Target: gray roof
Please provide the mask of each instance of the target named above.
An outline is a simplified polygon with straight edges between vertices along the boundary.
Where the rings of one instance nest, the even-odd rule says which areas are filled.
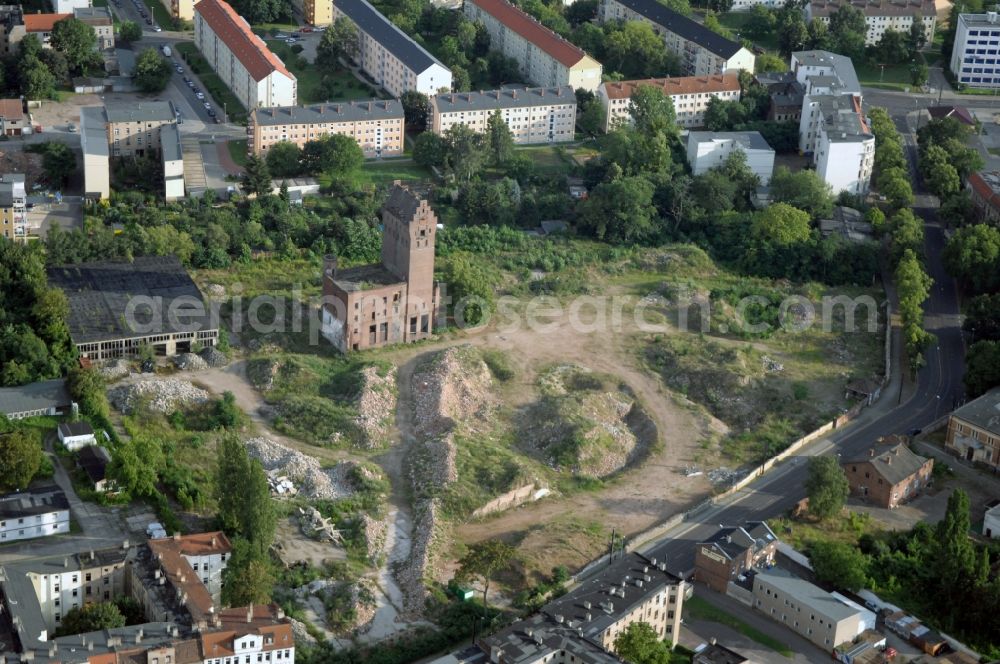
[[[831,68],[844,92],[861,93],[861,87],[852,60],[846,56],[822,50],[797,51],[792,54],[794,60],[806,66]]]
[[[847,462],[851,464],[869,464],[875,473],[884,479],[888,484],[893,486],[909,478],[920,470],[923,465],[927,462],[927,458],[915,454],[906,443],[895,440],[889,443],[877,444],[870,449],[869,453],[874,452],[874,456],[866,455],[854,458]]]
[[[211,318],[199,290],[175,256],[158,257],[136,257],[133,262],[99,262],[51,267],[47,269],[50,285],[64,290],[69,302],[69,330],[74,344],[185,331],[202,331],[211,329]],[[146,305],[140,300],[135,308],[135,321],[126,320],[125,312],[134,298],[151,298]],[[151,306],[157,311],[160,319],[154,330],[146,331],[140,327],[150,323]],[[169,309],[184,303],[175,316],[170,316]]]
[[[722,140],[732,140],[738,142],[744,147],[749,149],[768,150],[772,150],[771,146],[767,143],[763,136],[757,131],[740,131],[722,132],[700,131],[690,131],[688,139],[689,145],[692,141],[698,143]]]
[[[161,138],[162,162],[182,160],[182,147],[178,128],[176,124],[168,124],[161,127]]]
[[[14,184],[20,184],[19,190],[23,197],[26,194],[24,186],[25,180],[24,174],[16,173],[10,173],[0,176],[0,207],[12,207],[14,200]]]
[[[108,122],[149,122],[153,121],[176,122],[175,107],[171,101],[164,102],[139,102],[131,104],[123,104],[103,107]]]
[[[82,107],[80,125],[81,147],[84,154],[88,154],[109,157],[109,147],[103,107]]]
[[[364,101],[331,102],[301,106],[265,107],[254,109],[251,114],[251,122],[260,125],[307,124],[394,119],[403,119],[404,114],[401,102],[395,99],[389,100],[373,99]]]
[[[500,90],[438,94],[431,98],[432,107],[439,113],[501,109],[558,104],[576,104],[575,90],[571,86],[544,88],[507,88]]]
[[[728,527],[722,528],[702,544],[711,544],[722,554],[732,559],[742,556],[748,549],[752,549],[755,554],[761,551],[770,544],[777,541],[777,537],[764,521],[751,521],[740,527]]]
[[[69,504],[65,494],[55,486],[45,488],[31,489],[17,493],[0,496],[0,519],[18,518],[46,514],[60,510],[69,510]]]
[[[1000,28],[1000,22],[994,17],[992,21],[988,13],[973,14],[971,13],[960,13],[960,21],[972,27],[977,27]]]
[[[73,14],[76,19],[92,24],[104,22],[112,23],[112,16],[108,7],[99,7],[93,6],[82,8],[74,8]]]
[[[390,213],[405,224],[410,222],[421,204],[422,200],[420,196],[412,191],[408,188],[398,184],[393,186],[386,201],[381,209]]]
[[[692,660],[692,664],[743,664],[750,661],[748,658],[736,652],[717,643],[713,643],[696,652]]]
[[[763,584],[794,598],[802,605],[834,622],[839,622],[857,615],[858,611],[834,598],[831,594],[802,579],[773,571],[761,571],[754,576],[754,595],[758,594],[758,585]]]
[[[435,63],[446,69],[448,68],[401,30],[365,0],[334,0],[336,8],[350,18],[361,30],[369,35],[413,71],[419,74]]]
[[[581,636],[572,626],[558,623],[545,613],[539,613],[518,621],[483,640],[483,645],[491,650],[497,647],[502,653],[502,661],[506,664],[517,664],[535,662],[545,657],[563,652],[567,653],[579,660],[583,664],[622,664],[619,659],[606,651],[597,643],[585,636]]]
[[[77,463],[84,471],[92,482],[96,483],[106,478],[106,470],[111,459],[110,455],[105,448],[93,445],[89,445],[80,450],[77,455]]]
[[[714,32],[703,25],[670,9],[656,0],[617,0],[619,3],[669,31],[697,44],[712,53],[728,60],[743,48],[741,44],[730,40]]]
[[[134,73],[136,62],[136,56],[135,52],[129,49],[120,49],[116,49],[116,55],[118,62],[119,73],[124,76],[132,76]]]
[[[823,125],[831,142],[861,142],[875,139],[865,120],[863,113],[855,106],[854,97],[850,95],[822,95],[810,98],[817,103],[823,118]]]
[[[60,434],[64,436],[68,436],[72,437],[76,436],[93,435],[94,431],[89,423],[82,421],[71,421],[69,422],[63,422],[58,425],[57,429]]]
[[[69,406],[72,401],[63,379],[55,379],[28,384],[17,387],[8,387],[0,388],[0,413],[8,415],[50,408],[60,408]]]
[[[966,421],[975,426],[996,434],[1000,434],[1000,387],[997,387],[954,411],[953,416]]]
[[[333,280],[334,284],[346,292],[353,292],[397,284],[402,284],[406,281],[401,279],[379,264],[363,265],[337,271],[336,276]]]

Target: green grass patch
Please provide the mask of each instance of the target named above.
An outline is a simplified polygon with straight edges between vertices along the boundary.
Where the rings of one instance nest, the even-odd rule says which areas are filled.
[[[524,147],[515,149],[519,156],[525,156],[531,159],[536,170],[540,173],[550,175],[568,174],[574,168],[569,151],[571,148],[555,145],[536,146]]]
[[[775,651],[788,658],[793,657],[793,652],[787,644],[764,633],[754,628],[735,616],[710,604],[705,600],[696,595],[684,602],[683,611],[686,619],[718,623],[734,629],[750,639]]]
[[[175,47],[193,73],[198,76],[205,88],[206,93],[211,96],[218,110],[225,112],[228,116],[228,121],[241,123],[246,121],[246,109],[239,100],[212,69],[193,43],[189,42],[178,42]]]
[[[377,90],[360,81],[349,71],[342,69],[331,71],[323,71],[307,61],[301,52],[297,54],[292,51],[293,47],[282,40],[266,40],[268,46],[285,64],[297,78],[298,99],[300,104],[318,103],[326,101],[342,101],[375,98],[379,97]]]
[[[901,91],[914,90],[910,74],[909,64],[901,64],[889,66],[882,67],[866,63],[858,63],[855,69],[862,86]]]
[[[294,23],[288,23],[274,22],[272,23],[263,23],[252,26],[254,32],[263,35],[263,34],[272,35],[281,32],[288,34],[299,30],[299,26]]]
[[[174,20],[169,11],[159,0],[143,0],[149,8],[155,23],[165,30],[171,30],[174,26]],[[142,27],[147,27],[144,23]]]
[[[247,160],[247,139],[240,139],[238,140],[229,140],[227,143],[227,148],[230,156],[236,164],[242,167],[245,167]]]
[[[770,520],[769,525],[780,538],[796,549],[803,552],[807,550],[812,542],[821,541],[839,542],[855,546],[861,536],[867,534],[876,535],[882,532],[884,528],[867,513],[844,509],[838,515],[819,521],[815,521],[808,517],[800,519],[793,519],[785,517]]]
[[[780,47],[777,32],[773,31],[766,36],[754,38],[745,33],[745,25],[751,17],[749,12],[728,12],[719,14],[718,13],[717,17],[721,25],[734,33],[738,38],[751,40],[756,44],[765,48],[770,51],[779,51]]]

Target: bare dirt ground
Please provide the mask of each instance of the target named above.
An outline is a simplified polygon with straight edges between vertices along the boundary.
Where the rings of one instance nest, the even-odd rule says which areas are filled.
[[[347,556],[344,550],[328,542],[321,542],[308,538],[303,534],[294,517],[280,518],[277,526],[275,540],[282,545],[281,559],[287,564],[302,562],[318,567],[331,560],[345,560]]]

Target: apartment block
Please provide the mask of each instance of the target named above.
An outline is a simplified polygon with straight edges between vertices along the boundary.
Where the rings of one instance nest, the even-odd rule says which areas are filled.
[[[847,604],[831,594],[806,581],[777,572],[758,572],[753,579],[753,608],[791,629],[825,651],[832,653],[836,646],[853,641],[865,628],[865,622],[861,611]]]
[[[176,125],[176,110],[172,102],[143,102],[103,107],[103,117],[106,127],[107,142],[111,149],[111,156],[116,157],[136,156],[141,157],[151,152],[159,154],[162,148],[161,129],[166,125]]]
[[[109,9],[105,7],[80,7],[73,9],[72,16],[93,28],[97,40],[97,48],[101,50],[110,49],[115,47],[113,18]]]
[[[333,7],[333,21],[344,16],[358,27],[358,50],[353,57],[363,71],[392,96],[399,97],[406,91],[413,90],[429,96],[452,88],[452,75],[449,69],[379,12],[366,0],[335,0]]]
[[[813,0],[804,6],[804,12],[807,20],[817,20],[829,26],[830,16],[843,6],[850,6],[862,11],[866,20],[866,45],[876,45],[888,29],[908,34],[915,19],[922,21],[927,43],[932,42],[936,25],[936,8],[934,0]]]
[[[695,579],[724,594],[728,591],[729,583],[737,581],[740,575],[752,569],[769,567],[773,563],[779,539],[765,521],[748,521],[742,526],[723,527],[711,537],[697,545],[695,560]]]
[[[195,0],[160,0],[169,11],[172,18],[180,19],[186,21],[194,21],[194,10]]]
[[[774,9],[782,7],[787,4],[787,0],[734,0],[730,10],[736,12],[749,11],[754,7],[759,5],[770,9]]]
[[[430,130],[440,135],[456,124],[464,125],[478,133],[485,132],[489,118],[499,110],[516,144],[533,144],[572,141],[575,133],[576,105],[575,91],[570,85],[556,88],[529,88],[497,90],[485,92],[451,93],[440,94],[431,98]]]
[[[755,131],[733,132],[709,132],[693,131],[688,134],[687,147],[688,161],[694,175],[699,175],[713,168],[720,167],[733,152],[740,151],[745,154],[748,166],[760,180],[760,184],[767,185],[773,172],[775,153],[760,133]]]
[[[853,494],[880,507],[893,509],[917,496],[930,483],[933,466],[933,460],[915,454],[908,446],[906,440],[898,436],[891,436],[880,440],[863,455],[841,463]]]
[[[714,75],[607,82],[602,83],[598,89],[597,94],[604,110],[605,119],[604,132],[611,131],[619,122],[631,123],[631,96],[640,86],[651,86],[659,89],[673,101],[678,126],[685,128],[702,127],[709,100],[718,98],[724,101],[736,101],[740,99],[741,90],[738,76],[734,74]]]
[[[251,154],[263,155],[276,143],[287,141],[302,147],[309,141],[335,134],[350,136],[355,139],[367,158],[401,155],[404,149],[404,113],[400,100],[382,100],[374,99],[367,101],[336,102],[297,107],[273,107],[256,109],[249,115],[247,128],[248,150]]]
[[[0,236],[16,241],[26,241],[28,233],[26,203],[26,197],[25,178],[24,174],[10,173],[0,176]]]
[[[522,74],[535,85],[547,87],[571,86],[574,90],[582,88],[595,93],[601,82],[602,66],[582,50],[544,26],[531,16],[505,0],[465,0],[464,11],[470,21],[482,21],[490,35],[492,45],[506,56],[514,59],[519,63]]]
[[[997,56],[1000,45],[1000,23],[997,12],[992,11],[981,14],[960,14],[958,18],[950,68],[959,82],[970,87],[991,89],[1000,88],[1000,61]]]
[[[221,595],[222,573],[232,552],[232,546],[226,535],[220,531],[175,536],[150,540],[148,545],[158,560],[179,565],[182,558],[190,568],[194,577],[200,580],[217,604]]]
[[[988,223],[995,223],[1000,222],[1000,171],[984,171],[971,173],[967,179],[966,188],[969,192],[971,201],[978,214],[979,218]]]
[[[56,534],[69,532],[70,521],[69,504],[64,493],[54,487],[47,489],[32,489],[0,497],[0,543],[50,536]],[[0,434],[0,445],[2,445],[4,436]]]
[[[54,0],[52,4],[55,13],[71,13],[77,9],[88,8],[92,6],[92,0]]]
[[[212,68],[248,110],[261,106],[292,106],[297,104],[297,79],[259,37],[252,32],[248,23],[225,0],[201,0],[194,7],[195,44]]]
[[[598,17],[601,22],[624,20],[637,20],[649,23],[655,32],[664,39],[667,49],[680,57],[685,75],[698,76],[731,73],[737,73],[741,70],[754,71],[755,55],[738,43],[720,36],[703,25],[670,9],[656,0],[601,0]]]
[[[954,454],[969,461],[982,463],[994,469],[1000,468],[1000,386],[969,402],[952,413],[949,419],[946,437],[946,448]]]
[[[314,26],[327,26],[332,24],[334,19],[333,12],[333,0],[292,0],[293,4],[301,13],[307,24]]]

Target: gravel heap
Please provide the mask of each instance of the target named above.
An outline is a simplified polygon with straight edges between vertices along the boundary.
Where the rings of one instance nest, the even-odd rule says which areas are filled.
[[[181,353],[172,358],[174,365],[179,369],[185,371],[200,371],[208,368],[208,363],[198,355],[193,353]]]
[[[353,422],[358,426],[360,446],[365,449],[376,449],[385,445],[389,429],[392,424],[397,402],[396,385],[396,367],[392,368],[385,377],[379,376],[377,367],[369,366],[361,371],[361,388],[356,404],[358,415]]]
[[[403,597],[401,615],[405,619],[414,619],[422,617],[428,593],[424,583],[425,574],[431,567],[431,547],[437,525],[437,504],[435,500],[425,500],[414,506],[414,518],[410,553],[408,558],[396,567],[394,572]]]
[[[351,492],[345,480],[346,464],[342,462],[331,468],[324,469],[316,459],[264,437],[260,437],[245,441],[248,453],[251,457],[259,460],[264,469],[277,475],[289,476],[299,488],[300,492],[313,499],[336,499],[348,496]]]
[[[216,368],[226,366],[229,362],[229,358],[225,353],[213,346],[205,347],[200,354],[201,359],[210,367]]]
[[[387,523],[383,520],[378,520],[374,519],[367,514],[362,514],[361,519],[361,525],[364,536],[368,558],[373,564],[377,562],[383,552],[386,540],[387,532]]]
[[[106,381],[111,382],[129,375],[130,371],[130,365],[129,361],[123,358],[117,358],[106,362],[96,370]]]
[[[307,644],[308,645],[315,645],[317,641],[308,631],[304,623],[293,618],[289,618],[292,627],[294,639],[297,645]]]
[[[486,420],[498,404],[493,392],[492,376],[487,366],[472,347],[467,344],[440,351],[412,379],[415,405],[414,414],[415,423],[419,433],[429,436],[445,432],[453,427],[456,420],[464,420],[471,426]]]
[[[170,413],[182,405],[193,403],[203,403],[209,400],[209,393],[184,380],[174,378],[160,379],[149,377],[132,383],[111,388],[108,392],[109,401],[113,407],[125,414],[132,414],[140,403],[145,403],[152,412]]]
[[[351,587],[351,607],[354,611],[353,631],[355,635],[365,633],[371,628],[377,609],[376,593],[378,589],[371,580],[366,578],[361,578]]]

